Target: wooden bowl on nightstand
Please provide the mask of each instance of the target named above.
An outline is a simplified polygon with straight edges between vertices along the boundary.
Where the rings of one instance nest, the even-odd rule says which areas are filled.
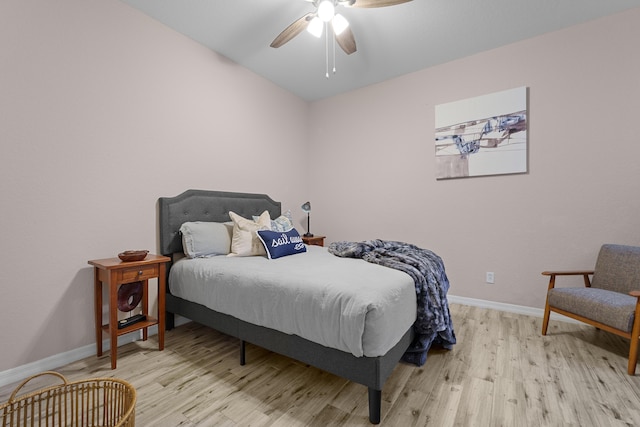
[[[148,250],[128,250],[118,254],[121,261],[126,262],[140,261],[144,260],[149,252]]]

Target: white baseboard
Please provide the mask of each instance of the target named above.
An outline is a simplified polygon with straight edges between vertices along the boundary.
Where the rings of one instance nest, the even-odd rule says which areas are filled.
[[[8,370],[0,372],[0,387],[19,381],[46,370],[52,370],[95,354],[96,350],[94,343],[86,346],[55,355]],[[452,303],[473,306],[531,316],[542,317],[544,312],[543,309],[496,302],[492,301],[449,295],[447,300]],[[119,346],[141,339],[141,334],[130,333],[119,337],[118,342]],[[579,323],[578,321],[553,313],[550,317],[555,320],[565,321]],[[187,323],[191,320],[176,316],[176,326]],[[110,348],[110,343],[108,339],[103,342],[103,351],[108,351]],[[149,328],[148,334],[151,336],[157,334],[157,326]]]
[[[0,372],[0,387],[17,382],[36,374],[50,370],[54,370],[58,368],[96,354],[96,346],[95,343],[61,353],[14,368]],[[132,332],[118,337],[118,347],[142,339],[142,330],[137,333]],[[176,327],[191,321],[176,315],[175,323]],[[110,349],[110,339],[103,340],[103,353],[108,353]],[[148,336],[157,335],[157,326],[148,327]]]
[[[452,295],[448,295],[447,298],[450,303],[473,306],[524,315],[536,317],[543,317],[544,313],[544,309],[510,304],[464,297],[460,297]],[[579,324],[582,323],[574,319],[552,312],[549,319]]]

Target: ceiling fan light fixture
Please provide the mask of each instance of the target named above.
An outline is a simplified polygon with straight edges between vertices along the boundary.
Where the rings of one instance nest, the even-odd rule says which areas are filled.
[[[325,47],[326,77],[328,77],[329,51],[329,41],[330,35],[332,41],[334,69],[335,74],[335,49],[336,43],[348,56],[357,51],[355,39],[348,22],[344,16],[336,13],[336,7],[373,8],[381,8],[409,2],[413,0],[305,0],[313,5],[316,10],[308,12],[285,28],[269,45],[273,48],[278,48],[287,43],[305,30],[319,39],[325,32]],[[331,22],[331,31],[328,27]],[[322,28],[327,26],[327,31]]]
[[[335,12],[335,7],[332,0],[322,0],[318,6],[317,13],[318,17],[324,22],[329,22],[334,18]]]
[[[340,14],[336,14],[333,19],[332,22],[333,32],[334,30],[335,35],[339,35],[349,26],[349,22]]]
[[[307,27],[307,31],[311,34],[317,38],[320,38],[322,34],[323,30],[323,23],[320,18],[316,16],[316,17],[312,18]]]

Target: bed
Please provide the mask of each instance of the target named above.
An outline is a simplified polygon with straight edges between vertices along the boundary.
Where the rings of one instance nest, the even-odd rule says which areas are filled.
[[[253,321],[249,314],[225,310],[224,304],[219,308],[211,303],[199,301],[191,297],[181,297],[172,293],[172,281],[177,282],[178,272],[185,263],[183,257],[184,249],[180,229],[183,223],[197,221],[223,223],[229,221],[229,210],[247,218],[260,215],[266,210],[273,219],[281,216],[281,204],[262,194],[224,192],[203,190],[188,190],[175,197],[163,197],[158,200],[160,253],[173,258],[168,269],[168,282],[166,300],[166,319],[167,329],[174,328],[174,315],[179,315],[239,339],[240,364],[245,364],[245,341],[363,385],[368,388],[370,422],[376,424],[381,420],[381,396],[383,385],[413,340],[414,333],[411,326],[395,332],[396,336],[386,344],[358,350],[339,345],[341,337],[327,340],[338,344],[320,345],[321,340],[303,338],[288,327],[268,327]],[[287,262],[299,264],[297,268],[309,268],[303,264],[310,257],[334,257],[318,247],[309,247],[308,254],[289,256]],[[247,263],[247,270],[266,268],[276,264],[265,257],[240,258],[236,261]],[[200,260],[196,264],[224,262],[223,258]],[[373,266],[393,272],[385,274],[405,274],[380,266]],[[342,261],[347,262],[366,262],[358,260]],[[173,289],[179,289],[178,284],[174,283]]]

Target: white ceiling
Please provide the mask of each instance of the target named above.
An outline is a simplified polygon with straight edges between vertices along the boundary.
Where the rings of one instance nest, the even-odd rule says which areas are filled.
[[[325,39],[316,39],[305,31],[279,49],[270,48],[270,43],[284,28],[308,12],[314,11],[313,3],[303,0],[121,0],[157,20],[307,100],[317,100],[415,71],[580,23],[640,6],[640,0],[416,0],[396,6],[372,9],[339,7],[339,11],[349,21],[357,43],[357,52],[348,56],[336,45],[336,73],[325,78]],[[329,59],[334,47],[329,44]]]

